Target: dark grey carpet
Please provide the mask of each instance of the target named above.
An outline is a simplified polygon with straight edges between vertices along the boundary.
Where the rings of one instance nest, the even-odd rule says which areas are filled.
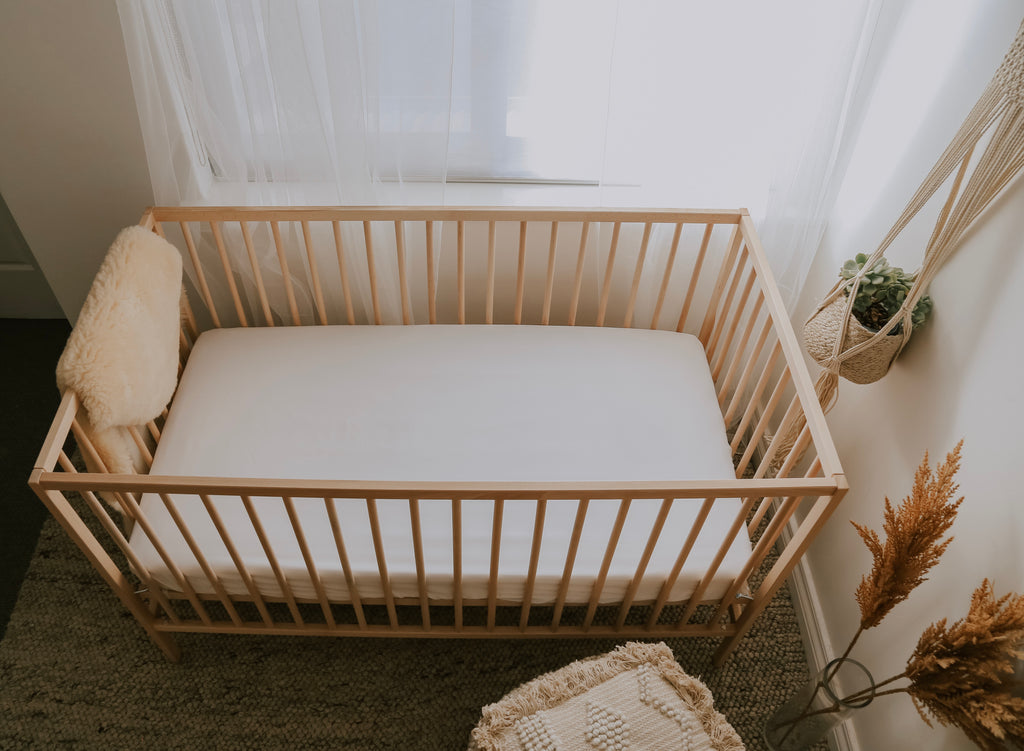
[[[185,656],[179,665],[167,663],[53,520],[46,522],[0,651],[0,749],[254,749],[267,748],[422,749],[463,750],[482,705],[495,701],[518,684],[579,658],[608,651],[617,643],[609,640],[413,640],[183,635],[179,639]],[[775,600],[725,667],[714,671],[710,662],[718,639],[679,639],[668,642],[684,670],[708,684],[721,710],[752,749],[764,748],[759,731],[766,716],[806,679],[806,665],[792,605],[784,592]]]
[[[250,749],[305,748],[463,750],[481,708],[519,684],[582,657],[608,651],[618,643],[610,640],[434,641],[185,635],[178,638],[185,655],[181,665],[167,663],[52,519],[45,523],[36,549],[36,537],[45,512],[25,483],[57,402],[52,372],[69,329],[66,322],[0,321],[0,342],[7,357],[0,371],[5,422],[0,451],[0,636],[14,605],[6,635],[0,642],[0,749]],[[668,642],[683,668],[709,685],[721,710],[752,750],[763,748],[759,730],[765,718],[806,678],[806,664],[791,603],[783,590],[724,668],[713,671],[710,661],[718,639],[681,639]]]
[[[16,601],[24,573],[28,567],[46,511],[27,485],[28,477],[59,401],[54,375],[56,364],[71,328],[65,320],[36,320],[0,319],[0,455],[0,639]]]

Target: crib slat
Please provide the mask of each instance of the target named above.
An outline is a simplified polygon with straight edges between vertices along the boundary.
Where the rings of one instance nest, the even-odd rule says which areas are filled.
[[[634,272],[633,281],[625,315],[625,319],[623,325],[624,328],[631,328],[635,305],[640,283],[652,229],[652,224],[649,222],[645,224],[641,245]]]
[[[558,222],[554,220],[551,224],[551,236],[550,240],[548,264],[542,315],[542,325],[548,325],[550,318],[550,311],[553,293],[556,252],[558,229]]]
[[[453,599],[454,625],[457,632],[463,629],[462,563],[462,500],[458,498],[452,498],[453,563]]]
[[[159,496],[190,550],[216,594],[218,599],[228,614],[234,626],[241,626],[242,622],[230,598],[226,592],[219,578],[213,570],[184,520],[181,516],[171,497],[165,493],[158,493]]]
[[[245,314],[244,309],[235,281],[232,269],[221,232],[219,221],[211,221],[209,224],[211,228],[218,253],[221,260],[225,276],[241,327],[247,327],[248,323]]]
[[[396,249],[400,292],[402,307],[403,325],[410,325],[413,321],[406,268],[406,254],[404,236],[404,223],[397,219],[394,224],[395,229]]]
[[[737,477],[742,477],[756,449],[779,402],[790,379],[790,371],[787,366],[783,371],[764,410],[753,431],[747,440],[747,446],[737,466]],[[753,412],[749,407],[747,412]]]
[[[790,402],[779,425],[779,429],[775,431],[753,477],[757,479],[764,477],[775,461],[775,457],[783,438],[789,431],[788,426],[792,425],[795,418],[802,412],[798,393]],[[792,450],[787,460],[792,460],[797,447]],[[804,437],[803,431],[798,438],[797,445]]]
[[[457,223],[457,285],[458,307],[458,320],[459,324],[465,324],[465,224],[462,220]]]
[[[761,352],[772,329],[772,324],[770,316],[765,322],[760,335],[752,353],[749,357],[742,376],[734,391],[724,418],[727,425],[728,425],[741,405],[745,394],[747,385],[760,358]],[[776,341],[767,363],[763,368],[757,386],[746,403],[749,409],[750,404],[759,401],[761,393],[766,385],[776,361],[781,352],[781,343]],[[738,429],[736,433],[742,433]]]
[[[561,617],[568,591],[583,528],[590,501],[585,497],[578,501],[577,511],[571,536],[566,555],[566,559],[553,610],[553,617],[551,626],[552,630],[557,630],[560,624]]]
[[[155,423],[151,419],[146,425],[148,431],[155,441],[159,443],[161,433]]]
[[[347,268],[345,260],[345,255],[340,222],[334,220],[332,224],[340,277],[346,309],[346,313],[348,324],[353,325],[355,324],[354,312]]]
[[[367,498],[366,502],[375,554],[376,558],[390,624],[392,628],[397,627],[398,623],[393,593],[386,563],[377,506],[376,498]]]
[[[127,426],[127,429],[133,441],[140,452],[148,468],[152,468],[153,457],[142,437],[135,426]]]
[[[180,299],[185,321],[188,331],[188,335],[193,342],[197,340],[199,334],[197,322],[187,294],[183,288]]]
[[[694,297],[713,231],[714,225],[709,223],[706,226],[690,280],[676,328],[676,332],[683,332]]]
[[[542,498],[537,500],[534,524],[534,530],[528,574],[521,607],[520,629],[525,631],[528,625],[531,606],[543,534],[543,528],[546,511],[547,500]]]
[[[376,274],[374,260],[372,233],[372,226],[370,221],[364,221],[363,224],[365,248],[374,317],[374,324],[381,325],[382,321],[379,300]]]
[[[239,223],[248,258],[253,272],[259,299],[266,324],[269,328],[274,326],[273,318],[260,269],[258,260],[255,253],[254,246],[250,230],[247,222],[241,221]]]
[[[729,367],[718,391],[718,400],[721,407],[723,407],[728,390],[743,358],[742,356],[746,349],[760,314],[764,301],[763,295],[758,294],[744,331],[733,355],[729,362]],[[760,347],[751,355],[750,361],[754,362],[759,357]],[[763,346],[763,339],[761,345]]]
[[[82,427],[78,420],[74,418],[71,424],[72,431],[85,459],[97,467],[99,472],[106,474],[111,472],[101,457],[87,434]],[[114,492],[112,494],[127,514],[129,510],[126,500],[134,498],[131,492]]]
[[[712,381],[717,381],[730,350],[751,293],[756,277],[756,273],[753,267],[750,271],[735,312],[731,317],[731,323],[720,343],[720,348],[716,348],[716,361],[712,369]]]
[[[517,267],[516,295],[515,300],[514,323],[521,324],[522,320],[522,313],[524,294],[526,249],[528,222],[523,221],[520,223],[519,240],[519,247]]]
[[[604,325],[604,321],[610,294],[614,264],[621,228],[621,222],[616,221],[613,226],[613,232],[605,272],[597,316],[596,326],[600,327]]]
[[[759,505],[757,509],[748,522],[747,527],[748,536],[753,538],[757,529],[769,510],[774,499],[773,497],[765,497]],[[816,457],[807,471],[804,476],[807,478],[814,477],[817,472],[821,469],[821,459]]]
[[[430,324],[436,324],[436,280],[434,260],[434,248],[433,221],[427,220],[425,223],[425,235],[427,278],[428,320]]]
[[[738,224],[734,229],[730,239],[725,257],[722,262],[705,314],[698,336],[702,343],[707,348],[712,329],[716,322],[720,300],[737,258],[743,238]]]
[[[491,543],[490,570],[488,582],[487,615],[487,628],[490,632],[495,627],[498,571],[499,566],[501,535],[504,506],[504,500],[500,498],[494,500],[493,522]]]
[[[706,350],[707,357],[709,364],[713,361],[726,323],[732,318],[730,314],[733,301],[748,260],[748,253],[741,252],[725,297],[720,314],[714,323]]]
[[[761,537],[748,559],[721,600],[715,613],[709,621],[709,625],[717,624],[724,619],[730,606],[735,602],[737,596],[751,574],[762,562],[780,535],[783,529],[796,510],[802,498],[790,496],[784,500]],[[762,506],[773,499],[766,498],[762,500]]]
[[[761,397],[771,378],[773,369],[782,351],[781,345],[776,341],[761,373],[761,375],[748,400],[738,427],[732,437],[732,442],[731,446],[733,453],[738,449],[744,433],[761,404]],[[751,367],[747,368],[733,396],[732,401],[725,418],[730,420],[742,397],[742,388],[750,376]],[[757,348],[760,353],[760,346],[767,336],[768,328],[767,325]],[[753,366],[754,357],[750,361]]]
[[[488,251],[487,274],[486,307],[486,324],[493,324],[494,295],[495,275],[495,255],[496,227],[494,221],[488,221]]]
[[[199,496],[238,573],[255,604],[262,619],[267,626],[273,626],[273,621],[258,590],[255,585],[219,513],[208,495],[200,494]]]
[[[631,498],[623,498],[620,502],[619,511],[607,544],[606,550],[598,576],[594,584],[583,626],[583,630],[588,630],[592,624],[607,577],[632,500]]]
[[[336,547],[348,589],[349,598],[354,609],[357,622],[362,630],[366,628],[366,621],[356,581],[352,572],[338,517],[334,498],[325,496],[324,501]]]
[[[290,313],[293,325],[301,325],[301,321],[292,283],[291,276],[283,243],[281,236],[279,225],[277,221],[271,221],[270,225],[280,267]]]
[[[793,446],[788,453],[781,467],[776,472],[775,476],[781,478],[788,477],[795,465],[801,458],[810,440],[810,428],[805,424]],[[765,475],[774,462],[778,447],[774,445],[789,431],[781,429],[774,437],[765,458],[759,466],[755,477]],[[798,413],[802,413],[798,405]]]
[[[568,325],[573,326],[576,320],[582,284],[586,251],[590,224],[589,220],[582,223],[580,243],[572,295],[570,303]]]
[[[103,503],[90,491],[83,489],[78,491],[94,515],[125,556],[133,570],[137,572],[140,578],[159,603],[173,623],[180,623],[180,619],[173,607],[166,597],[161,586],[137,557],[119,528],[105,508]],[[62,449],[57,460],[66,472],[78,474],[77,470]],[[174,571],[173,567],[168,567],[173,576]]]
[[[192,262],[201,294],[209,312],[214,326],[220,329],[221,323],[209,289],[189,226],[187,222],[181,220],[179,224],[184,237],[188,253]]]
[[[328,626],[335,628],[336,624],[328,600],[313,557],[310,552],[304,531],[294,505],[294,498],[283,495],[282,499],[295,537],[300,549],[306,569],[319,601]]]
[[[281,568],[271,546],[264,527],[257,513],[250,496],[242,494],[240,497],[244,507],[270,566],[286,603],[294,623],[298,625],[304,625],[304,621],[297,606],[295,597],[290,585]]]
[[[308,221],[304,220],[300,223],[308,262],[314,295],[314,302],[320,325],[327,325],[326,308],[323,296],[315,250]]]
[[[662,503],[634,575],[623,597],[616,623],[616,628],[621,629],[624,624],[658,541],[671,509],[673,502],[673,498],[664,498]]]
[[[660,590],[647,621],[646,627],[649,631],[656,625],[686,562],[695,544],[712,509],[716,497],[709,497],[704,500],[691,528],[669,573]]]
[[[683,226],[682,222],[675,224],[675,229],[658,296],[652,318],[650,329],[657,330],[660,316],[666,295],[674,265]]]
[[[425,631],[429,631],[431,626],[430,619],[429,602],[424,561],[421,525],[418,499],[409,498],[409,508],[413,540],[414,554],[420,602],[422,625]]]
[[[677,624],[677,628],[682,628],[689,620],[693,613],[699,605],[740,529],[744,527],[745,520],[754,502],[754,497],[744,499],[741,507],[707,570],[702,577],[694,592],[691,596]]]

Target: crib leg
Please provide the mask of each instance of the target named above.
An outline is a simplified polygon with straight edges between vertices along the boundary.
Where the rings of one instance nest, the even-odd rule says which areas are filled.
[[[141,598],[136,594],[132,585],[126,578],[61,492],[42,488],[39,481],[41,470],[37,469],[32,474],[29,485],[85,555],[118,597],[124,606],[131,612],[150,638],[171,662],[178,662],[182,653],[172,635],[158,631],[154,626],[156,618],[149,611]]]
[[[845,495],[848,490],[848,485],[844,476],[837,476],[838,487],[833,495],[820,498],[796,531],[757,591],[752,602],[747,605],[737,622],[736,632],[725,640],[713,656],[713,665],[720,668],[752,626],[756,618],[765,608],[777,591],[792,572],[810,544]]]
[[[167,633],[158,631],[145,624],[142,624],[148,635],[153,642],[163,653],[168,660],[173,663],[180,663],[181,655],[181,651],[179,646],[173,636]]]

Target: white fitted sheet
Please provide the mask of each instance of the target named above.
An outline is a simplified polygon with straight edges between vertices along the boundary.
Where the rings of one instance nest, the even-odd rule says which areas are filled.
[[[617,482],[733,479],[731,456],[703,348],[694,336],[669,332],[584,327],[434,326],[342,326],[213,330],[200,335],[183,375],[152,465],[152,474],[355,481],[444,481]],[[505,502],[499,559],[498,598],[514,602],[522,598],[528,573],[536,506],[534,501]],[[420,506],[427,588],[432,600],[453,598],[451,502],[422,500]],[[419,596],[408,501],[377,500],[389,576],[395,597]],[[463,598],[469,600],[487,597],[494,501],[468,500],[462,503]],[[567,597],[570,604],[589,601],[620,505],[616,499],[591,501]],[[619,602],[633,577],[659,509],[660,499],[633,500],[600,601]],[[548,501],[533,601],[538,604],[555,602],[578,502]],[[384,596],[364,500],[338,499],[338,517],[360,598]],[[328,597],[345,601],[348,590],[323,499],[296,499],[297,515]],[[284,576],[298,598],[317,596],[281,498],[254,498],[254,504]],[[280,597],[281,588],[240,499],[214,496],[213,501],[249,573],[264,596]],[[173,501],[226,591],[244,596],[248,590],[199,497],[175,494]],[[635,599],[654,600],[703,502],[691,498],[674,503]],[[717,500],[670,596],[681,601],[692,593],[736,519],[741,502]],[[169,557],[200,594],[215,591],[159,497],[147,493],[141,506]],[[719,598],[739,573],[752,548],[741,527],[705,595]],[[136,525],[129,542],[144,566],[167,588],[180,588],[141,527]]]

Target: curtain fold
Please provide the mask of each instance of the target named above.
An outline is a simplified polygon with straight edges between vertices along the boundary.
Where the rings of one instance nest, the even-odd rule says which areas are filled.
[[[840,5],[801,0],[715,4],[661,0],[524,0],[507,4],[477,0],[349,0],[340,3],[311,0],[119,0],[118,4],[156,199],[161,204],[317,205],[332,204],[556,204],[585,206],[748,207],[759,226],[788,304],[795,301],[836,192],[857,101],[852,96],[863,70],[881,0],[854,0]],[[393,234],[373,227],[384,322],[401,321]],[[651,238],[642,284],[659,284],[673,235],[660,231]],[[274,238],[254,236],[256,263],[271,277],[277,264]],[[297,269],[292,280],[304,316],[312,315],[305,276]],[[355,274],[357,304],[365,318],[371,315],[369,293]],[[288,322],[292,310],[277,292],[270,301],[274,316]],[[314,237],[325,264],[335,254],[334,237]],[[341,241],[352,249],[363,248],[362,231],[346,227]],[[282,226],[282,242],[303,249],[299,228]],[[633,269],[639,244],[621,247],[618,262]],[[259,309],[252,276],[243,274],[242,284],[254,313]],[[198,243],[213,243],[209,228],[193,228]],[[604,270],[607,242],[594,261]],[[238,257],[238,268],[248,269],[251,259]]]

